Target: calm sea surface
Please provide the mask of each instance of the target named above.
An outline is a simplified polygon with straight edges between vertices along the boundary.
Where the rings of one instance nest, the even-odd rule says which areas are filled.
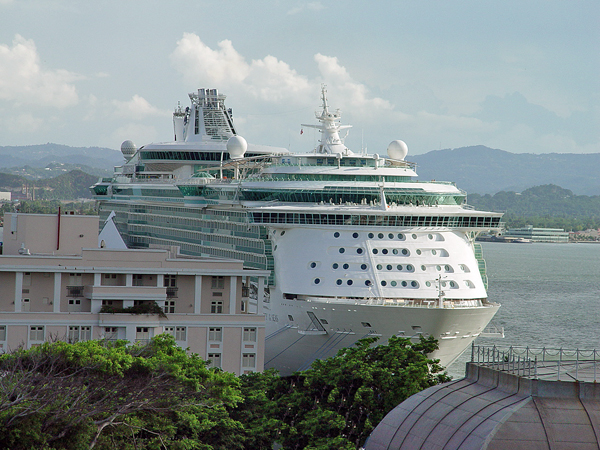
[[[488,295],[490,300],[502,305],[492,322],[505,328],[505,339],[477,338],[476,345],[518,346],[593,349],[600,349],[600,244],[515,244],[482,242],[489,283]],[[470,347],[447,371],[455,378],[464,376],[465,363],[470,359]]]

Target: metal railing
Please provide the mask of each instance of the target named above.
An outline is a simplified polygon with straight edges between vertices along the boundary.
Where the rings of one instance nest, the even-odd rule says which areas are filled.
[[[600,351],[595,349],[588,349],[539,348],[512,346],[506,348],[478,346],[473,344],[471,351],[471,362],[486,367],[503,372],[527,378],[551,381],[578,381],[595,382],[599,381],[600,371]]]

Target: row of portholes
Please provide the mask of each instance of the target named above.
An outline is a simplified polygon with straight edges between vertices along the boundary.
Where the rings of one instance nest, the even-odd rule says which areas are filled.
[[[397,249],[395,248],[391,250],[391,254],[396,255],[400,254],[404,256],[410,256],[410,251],[407,249]],[[377,254],[381,251],[382,255],[386,255],[390,253],[390,250],[383,248],[385,249],[379,249],[375,248],[371,250],[373,254]]]
[[[381,286],[385,287],[389,284],[391,287],[395,287],[399,286],[404,287],[416,288],[420,287],[418,282],[413,280],[411,281],[405,281],[407,280],[399,281],[394,280],[390,281],[383,280],[380,282]]]
[[[406,240],[406,236],[402,233],[395,234],[393,233],[380,233],[374,234],[376,233],[369,232],[367,235],[370,240],[376,237],[379,239],[383,239],[387,237],[387,238],[391,240],[393,239]],[[357,231],[351,234],[353,238],[357,239],[361,236]],[[337,231],[333,233],[334,238],[339,238],[341,235],[341,233]],[[432,234],[428,234],[427,237],[430,240],[434,240],[435,236]],[[419,237],[414,233],[410,235],[413,240],[415,240]]]
[[[456,289],[459,287],[457,282],[453,281],[442,281],[442,287],[445,288],[449,287],[452,288]],[[426,281],[425,284],[428,287],[438,287],[437,281]],[[471,288],[475,288],[475,287],[474,283],[469,280],[465,280],[465,283],[466,287]]]
[[[454,271],[450,265],[446,265],[444,266],[443,267],[443,271],[448,272],[454,272]],[[441,272],[442,270],[442,266],[438,265],[435,266],[436,271]],[[423,271],[427,271],[427,266],[425,265],[421,265],[421,270]]]
[[[355,249],[356,253],[360,255],[361,254],[363,254],[364,250],[364,249],[359,247]],[[340,248],[339,249],[339,253],[342,254],[346,252],[346,248],[342,247]]]

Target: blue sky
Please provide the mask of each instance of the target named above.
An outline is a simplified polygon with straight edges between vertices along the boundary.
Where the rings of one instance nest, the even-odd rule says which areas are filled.
[[[188,93],[201,88],[217,88],[227,96],[226,106],[233,108],[237,132],[253,143],[288,147],[295,151],[311,150],[319,137],[308,129],[300,136],[301,123],[311,123],[319,106],[320,84],[327,85],[330,106],[341,109],[343,123],[353,125],[345,144],[356,151],[365,146],[370,153],[384,153],[389,141],[403,139],[411,154],[480,144],[516,153],[600,153],[600,1],[543,0],[490,2],[458,0],[369,2],[349,0],[296,1],[236,0],[203,1],[99,0],[92,2],[53,0],[0,0],[0,146],[37,144],[51,142],[75,146],[99,146],[118,149],[122,141],[129,138],[139,146],[150,142],[172,140],[171,113],[178,102],[187,107]]]

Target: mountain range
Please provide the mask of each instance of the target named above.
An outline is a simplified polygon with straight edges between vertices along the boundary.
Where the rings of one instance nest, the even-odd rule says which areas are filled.
[[[417,163],[417,172],[421,181],[435,179],[455,182],[458,187],[470,193],[492,194],[502,191],[521,192],[531,187],[543,185],[556,185],[569,190],[578,195],[600,195],[600,153],[580,154],[557,153],[539,154],[516,154],[483,146],[474,146],[452,149],[437,150],[419,155],[408,155],[407,160]]]

